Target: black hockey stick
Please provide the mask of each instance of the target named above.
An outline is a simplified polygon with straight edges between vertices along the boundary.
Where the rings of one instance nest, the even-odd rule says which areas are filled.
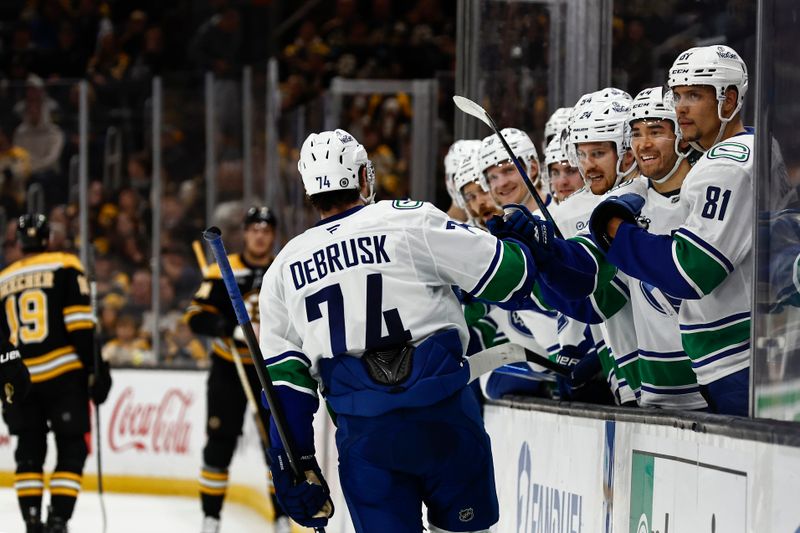
[[[104,498],[104,491],[102,461],[102,431],[100,405],[93,401],[95,417],[96,435],[97,488],[101,511],[102,529],[103,533],[107,532],[107,516]],[[96,323],[96,327],[99,331],[100,325],[97,300],[96,278],[94,264],[94,246],[90,244],[88,250],[89,257],[87,261],[91,264],[85,265],[89,282],[90,290],[90,306]],[[96,331],[93,344],[93,350],[95,381],[97,381],[101,370],[102,360],[101,351],[97,336],[98,331]]]
[[[268,466],[271,461],[268,451],[270,446],[268,432],[261,415],[255,395],[250,385],[246,372],[242,358],[233,339],[228,343],[234,362],[235,368],[247,400],[248,407],[257,430],[267,460]],[[203,276],[205,276],[208,268],[205,256],[200,241],[196,240],[192,242],[192,247],[195,254],[196,260]]]
[[[477,118],[490,127],[499,138],[503,146],[522,177],[525,184],[536,203],[539,209],[547,220],[553,224],[556,237],[564,238],[546,206],[539,196],[538,192],[518,159],[510,147],[492,118],[480,105],[469,99],[455,94],[452,98],[457,107],[465,113]]]
[[[210,227],[203,232],[203,236],[211,248],[221,272],[222,278],[225,285],[239,324],[242,328],[246,342],[254,360],[254,366],[263,389],[269,406],[271,415],[282,443],[290,466],[298,483],[306,481],[305,473],[301,470],[294,443],[288,429],[283,410],[275,391],[271,378],[263,363],[263,356],[239,288],[229,262],[221,236],[221,230],[216,227]],[[324,527],[313,528],[317,533],[325,533]],[[322,511],[326,510],[324,505]]]

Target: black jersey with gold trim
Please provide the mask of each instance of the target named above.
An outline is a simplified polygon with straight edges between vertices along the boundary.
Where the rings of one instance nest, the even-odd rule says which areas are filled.
[[[234,362],[230,347],[233,331],[238,323],[218,265],[213,263],[208,269],[204,278],[184,316],[191,330],[197,334],[212,337],[210,353],[224,360]],[[228,258],[248,312],[252,322],[259,322],[258,299],[263,276],[269,266],[255,266],[247,264],[240,254],[230,254]],[[249,350],[244,342],[234,341],[244,363],[253,364]]]
[[[0,331],[13,344],[17,346],[30,373],[32,383],[45,382],[65,374],[83,369],[91,371],[93,367],[93,339],[95,323],[90,303],[89,284],[79,259],[75,255],[61,252],[47,252],[28,256],[13,263],[0,272],[0,299],[5,320],[0,320]]]

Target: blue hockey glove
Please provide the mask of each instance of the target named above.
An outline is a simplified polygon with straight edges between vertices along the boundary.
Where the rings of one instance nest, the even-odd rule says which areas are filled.
[[[301,482],[297,483],[285,452],[281,449],[275,448],[270,448],[271,470],[277,498],[279,503],[285,512],[298,524],[308,527],[324,527],[334,512],[333,502],[330,498],[330,490],[313,455],[304,456],[299,459],[300,467],[306,474],[306,480]]]
[[[487,222],[487,226],[492,234],[501,239],[510,238],[517,240],[529,247],[535,261],[539,264],[546,262],[552,257],[552,244],[554,237],[554,225],[548,221],[535,216],[522,204],[509,204],[504,206],[505,214],[503,218],[496,216]]]
[[[624,221],[636,224],[646,229],[649,222],[641,217],[641,211],[645,203],[644,198],[638,194],[629,193],[619,196],[612,196],[600,203],[594,210],[591,216],[589,225],[591,234],[595,242],[604,252],[608,251],[613,240],[608,233],[608,224],[614,218],[620,218]]]

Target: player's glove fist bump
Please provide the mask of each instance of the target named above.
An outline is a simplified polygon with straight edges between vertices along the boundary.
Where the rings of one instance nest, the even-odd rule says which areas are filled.
[[[4,405],[10,405],[18,402],[25,398],[30,388],[31,384],[29,371],[23,362],[19,352],[10,343],[3,343],[0,347],[0,399]]]
[[[282,449],[270,448],[271,469],[276,495],[281,506],[288,515],[298,524],[308,527],[324,527],[334,512],[333,504],[330,498],[330,490],[313,455],[304,456],[299,459],[301,470],[305,472],[307,478],[301,482],[297,482],[286,455]]]
[[[592,237],[595,242],[602,250],[607,252],[611,245],[616,228],[611,232],[608,225],[613,219],[618,218],[625,222],[629,222],[646,227],[641,218],[641,211],[645,203],[644,198],[637,194],[627,193],[620,196],[611,196],[596,206],[592,213],[589,224]]]
[[[537,264],[547,261],[552,255],[552,245],[554,237],[554,225],[550,222],[533,215],[523,204],[509,204],[504,206],[504,217],[495,216],[486,224],[492,234],[501,239],[506,238],[514,239],[526,245],[530,250]]]

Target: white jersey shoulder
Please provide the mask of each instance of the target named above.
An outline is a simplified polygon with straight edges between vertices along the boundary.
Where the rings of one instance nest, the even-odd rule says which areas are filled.
[[[398,335],[398,342],[418,343],[433,334],[448,329],[459,329],[464,347],[468,336],[461,307],[452,290],[453,284],[482,295],[479,287],[505,287],[501,282],[495,282],[496,273],[506,279],[499,267],[508,259],[500,242],[486,232],[452,220],[431,204],[411,201],[387,201],[350,210],[338,216],[330,217],[291,240],[280,253],[265,276],[259,302],[261,310],[261,344],[266,359],[290,351],[300,351],[312,361],[340,353],[360,354],[377,340],[383,342],[390,336]],[[368,328],[368,317],[377,317],[378,328]],[[464,250],[469,250],[471,261],[464,261]]]

